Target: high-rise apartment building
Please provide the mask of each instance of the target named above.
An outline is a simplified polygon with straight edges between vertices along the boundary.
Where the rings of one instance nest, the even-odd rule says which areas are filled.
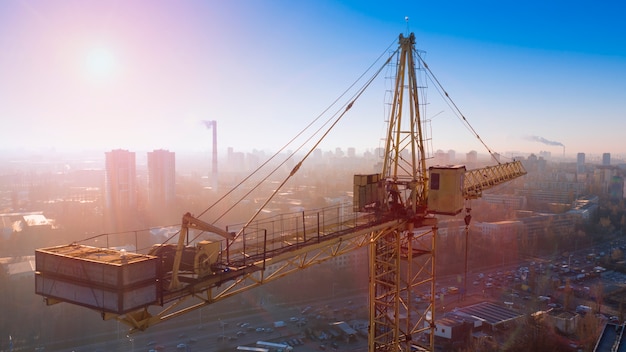
[[[113,230],[118,231],[127,230],[132,224],[137,214],[137,185],[136,174],[135,153],[120,149],[105,152],[105,201],[107,220],[107,225],[112,226]]]
[[[583,174],[585,171],[585,153],[578,153],[577,156],[577,160],[576,169],[578,174]]]
[[[456,160],[456,154],[455,150],[450,149],[449,151],[448,149],[448,157],[449,163],[455,165],[457,161]]]
[[[160,149],[147,153],[148,183],[148,200],[151,205],[160,204],[167,206],[172,204],[175,200],[176,195],[175,166],[175,153],[167,150]]]
[[[611,157],[610,153],[603,153],[602,158],[602,165],[606,166],[610,166],[611,162]]]
[[[434,155],[434,165],[449,165],[449,155],[448,153],[443,151],[444,150],[437,150]]]
[[[469,165],[474,165],[477,163],[478,159],[478,153],[475,151],[473,150],[467,153],[466,154],[466,163]]]
[[[161,225],[175,220],[180,214],[175,213],[174,209],[176,197],[175,162],[175,153],[167,150],[160,149],[147,153],[147,164],[148,178],[147,182],[148,190],[148,204],[146,208],[149,210],[149,218],[154,219],[154,225]]]

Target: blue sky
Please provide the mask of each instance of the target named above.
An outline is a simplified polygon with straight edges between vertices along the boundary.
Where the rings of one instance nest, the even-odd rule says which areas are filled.
[[[219,149],[276,151],[321,113],[390,47],[395,50],[399,33],[414,32],[428,66],[490,149],[504,154],[549,151],[554,155],[610,152],[617,157],[625,155],[626,143],[622,142],[626,124],[626,7],[619,2],[545,1],[510,2],[496,1],[461,2],[284,0],[268,1],[97,1],[60,0],[0,2],[0,118],[10,126],[3,131],[0,149],[106,150],[116,148],[135,150],[167,149],[200,151],[209,149],[211,134],[201,121],[217,119]],[[383,77],[376,80],[320,146],[324,149],[355,147],[360,151],[381,147],[385,131],[385,91],[389,84]],[[430,120],[432,150],[485,151],[433,89],[429,90],[425,118]],[[555,145],[537,141],[539,136]]]

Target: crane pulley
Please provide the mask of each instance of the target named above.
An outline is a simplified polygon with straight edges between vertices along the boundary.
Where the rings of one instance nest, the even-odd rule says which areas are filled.
[[[178,277],[180,266],[184,251],[189,229],[194,229],[214,233],[219,235],[228,240],[234,240],[235,234],[224,230],[194,217],[188,212],[182,216],[181,228],[174,258],[173,266],[171,270],[172,274],[169,290],[173,290],[181,286]],[[214,255],[210,255],[200,249],[198,256],[194,261],[195,265],[197,271],[201,270],[201,274],[207,273],[207,267],[216,262],[216,256],[219,251],[219,243],[217,243],[217,251],[213,251]],[[199,245],[199,249],[203,247],[206,248],[210,246],[208,242],[201,242]],[[210,263],[209,260],[211,257],[215,258]]]

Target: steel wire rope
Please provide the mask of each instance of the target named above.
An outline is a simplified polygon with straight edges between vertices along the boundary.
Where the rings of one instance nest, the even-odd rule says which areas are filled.
[[[351,91],[354,86],[359,82],[390,49],[395,41],[395,39],[354,82],[349,86],[326,108],[315,118],[275,153],[263,163],[221,197],[197,216],[199,217],[205,214],[231,194],[258,172],[267,165],[289,146],[293,144],[296,140],[308,130],[347,94]],[[246,197],[259,187],[271,176],[275,173],[300,150],[331,121],[332,117],[337,116],[335,113],[294,151],[278,165],[232,205],[227,209],[211,223],[214,224],[231,211]],[[382,68],[386,65],[389,60],[388,58]],[[370,78],[368,85],[372,82]],[[375,76],[380,72],[380,68]],[[263,209],[265,205],[258,209]],[[194,239],[199,236],[198,234]]]
[[[384,55],[395,42],[395,39],[358,78],[347,88],[325,109],[312,121],[275,153],[263,163],[216,201],[198,215],[197,217],[202,216],[223,200],[253,176],[257,172],[264,168],[268,164],[305,132],[339,101],[343,97],[365,76]],[[211,223],[214,224],[231,210],[248,195],[256,189],[268,178],[272,175],[296,153],[292,153],[269,174],[258,183],[232,206],[228,209]],[[73,242],[76,243],[84,242],[98,237],[140,231],[149,231],[154,228],[146,228],[133,231],[124,231],[109,233],[104,233]],[[330,118],[302,145],[297,149],[299,150],[318,133],[326,125],[330,122]],[[163,241],[161,244],[165,244],[173,240],[180,232],[180,229]],[[386,66],[390,59],[389,57],[385,63],[379,70],[374,77],[378,74],[383,67]],[[191,240],[193,241],[204,232],[201,232]],[[172,224],[165,227],[177,226],[180,224]],[[399,50],[397,49],[392,53],[392,57]],[[246,224],[247,227],[253,219]],[[254,215],[255,219],[259,212]],[[369,85],[372,79],[366,84]]]
[[[431,79],[440,95],[445,96],[444,100],[446,103],[452,110],[457,117],[464,125],[480,142],[487,150],[493,159],[500,165],[500,161],[494,156],[494,152],[491,150],[469,122],[449,95],[423,58],[416,49],[415,54],[419,60],[424,66],[429,74],[430,75],[426,75]]]
[[[382,72],[383,68],[387,66],[397,51],[388,57],[386,61],[356,94],[355,94],[350,102],[344,105],[345,107],[343,111],[333,122],[330,126],[304,156],[294,167],[290,173],[272,193],[247,222],[243,226],[237,233],[232,241],[233,243],[254,220],[292,176],[298,171],[302,164],[311,154],[343,117],[352,107],[357,100],[371,84],[378,75]],[[317,134],[330,120],[329,120],[322,126],[304,143],[299,147],[301,148]],[[336,112],[333,116],[337,116]],[[293,152],[290,157],[294,155]]]
[[[277,156],[298,138],[325,114],[344,96],[355,86],[357,82],[361,80],[366,73],[369,72],[376,62],[378,62],[383,55],[385,51],[389,50],[390,45],[366,70],[363,74],[362,74],[340,95],[325,109],[296,135],[267,160],[253,171],[223,196],[201,213],[200,216],[204,214],[234,191],[261,169]],[[260,186],[262,182],[266,180],[265,178],[255,185],[252,190],[245,194],[239,201],[243,200],[247,195]],[[295,154],[293,153],[276,168],[272,172],[272,174],[283,165],[288,160]],[[216,221],[218,220],[231,210],[232,210],[233,206],[224,212]],[[315,133],[319,132],[320,128]]]
[[[313,120],[274,154],[252,172],[206,209],[197,216],[202,216],[227,197],[248,180],[256,173],[262,169],[268,164],[312,126],[316,122],[323,116],[362,79],[383,56],[393,44],[393,41],[377,58],[369,67],[324,110]],[[292,153],[266,176],[246,193],[236,202],[212,222],[213,225],[229,212],[240,202],[257,188],[283,165],[298,151],[309,141],[326,125],[330,122],[330,118],[310,137],[294,152]],[[163,241],[161,244],[167,243],[173,240],[180,232],[179,230]],[[198,238],[204,231],[202,231],[190,240],[192,242]],[[88,238],[90,239],[109,234],[103,234]],[[137,230],[139,231],[150,231],[150,227],[149,229]],[[389,60],[388,58],[383,68]],[[259,209],[263,209],[266,204]],[[177,226],[175,224],[168,226]],[[257,212],[254,217],[258,216]],[[250,224],[248,222],[246,226]],[[369,83],[371,83],[371,78]]]

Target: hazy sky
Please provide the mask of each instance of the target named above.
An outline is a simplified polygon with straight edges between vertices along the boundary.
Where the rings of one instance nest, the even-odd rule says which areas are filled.
[[[18,0],[0,2],[0,117],[3,124],[0,149],[108,150],[119,147],[136,151],[158,149],[203,151],[210,149],[211,133],[201,121],[218,120],[218,147],[245,151],[254,149],[277,150],[328,107],[348,87],[376,61],[388,48],[395,49],[399,33],[414,32],[427,64],[489,148],[499,153],[549,151],[556,154],[581,152],[626,155],[626,6],[618,1],[413,1],[247,0],[150,1]],[[379,147],[384,136],[388,80],[380,76],[320,146],[324,149],[355,147],[360,151]],[[486,151],[467,130],[433,87],[428,93],[427,119],[431,119],[432,150]]]

